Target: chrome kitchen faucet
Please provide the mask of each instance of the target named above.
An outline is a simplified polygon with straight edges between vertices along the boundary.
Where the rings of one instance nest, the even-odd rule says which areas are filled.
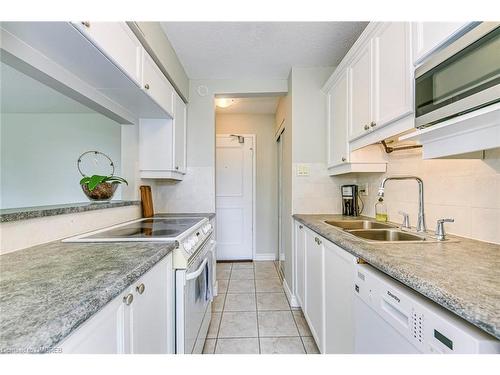
[[[417,224],[417,232],[426,232],[426,228],[424,210],[424,198],[423,181],[419,177],[413,176],[393,176],[391,177],[387,177],[383,179],[379,187],[378,194],[379,197],[384,197],[384,191],[385,183],[389,180],[415,180],[418,182],[419,190],[419,210]]]

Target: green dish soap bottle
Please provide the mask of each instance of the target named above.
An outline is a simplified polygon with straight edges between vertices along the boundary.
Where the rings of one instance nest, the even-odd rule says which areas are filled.
[[[383,222],[387,222],[388,218],[387,213],[387,208],[384,202],[382,197],[380,197],[375,205],[375,215],[376,221]]]

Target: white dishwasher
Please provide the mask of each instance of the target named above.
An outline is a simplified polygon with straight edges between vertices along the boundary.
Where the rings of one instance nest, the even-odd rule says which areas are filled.
[[[459,354],[500,353],[500,341],[395,280],[366,264],[359,264],[356,268],[356,273],[354,289],[355,341],[355,353],[374,354],[453,353]]]

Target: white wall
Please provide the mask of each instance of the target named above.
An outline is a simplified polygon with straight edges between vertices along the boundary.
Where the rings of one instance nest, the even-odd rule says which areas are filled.
[[[437,218],[454,218],[456,222],[444,224],[448,232],[462,236],[495,243],[500,243],[500,233],[499,229],[500,217],[500,149],[487,150],[485,160],[473,159],[456,159],[422,160],[420,150],[396,152],[390,155],[386,174],[358,174],[354,176],[350,176],[351,180],[359,184],[369,183],[369,197],[363,197],[366,208],[364,213],[369,216],[374,217],[374,206],[377,201],[377,191],[380,181],[385,177],[395,175],[415,175],[421,177],[424,182],[424,197],[427,228],[431,230],[435,230]],[[416,225],[418,209],[418,188],[415,181],[390,181],[386,183],[385,200],[388,210],[389,220],[400,223],[402,218],[397,212],[401,210],[409,213],[412,227]]]
[[[215,212],[215,107],[214,100],[216,94],[268,94],[285,93],[287,89],[287,80],[191,80],[190,85],[189,103],[187,107],[187,174],[184,181],[178,183],[156,182],[152,184],[154,198],[155,212]]]
[[[99,114],[85,113],[2,113],[0,122],[1,142],[1,208],[8,208],[83,202],[88,201],[79,184],[81,177],[78,171],[76,162],[79,155],[88,150],[98,150],[107,154],[115,163],[115,174],[121,175],[121,130],[119,124]],[[120,199],[119,189],[114,198]]]
[[[257,256],[261,254],[277,254],[277,246],[278,238],[277,234],[278,224],[277,218],[278,214],[277,210],[278,206],[277,197],[277,145],[274,137],[275,119],[275,115],[255,114],[216,114],[216,134],[256,134],[256,143],[254,147],[256,154],[256,210],[255,214],[256,228],[256,252]]]

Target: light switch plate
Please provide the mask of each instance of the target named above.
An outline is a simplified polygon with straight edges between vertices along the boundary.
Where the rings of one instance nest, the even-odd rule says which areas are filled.
[[[303,164],[298,164],[297,167],[297,176],[309,176],[309,168],[307,165]]]

